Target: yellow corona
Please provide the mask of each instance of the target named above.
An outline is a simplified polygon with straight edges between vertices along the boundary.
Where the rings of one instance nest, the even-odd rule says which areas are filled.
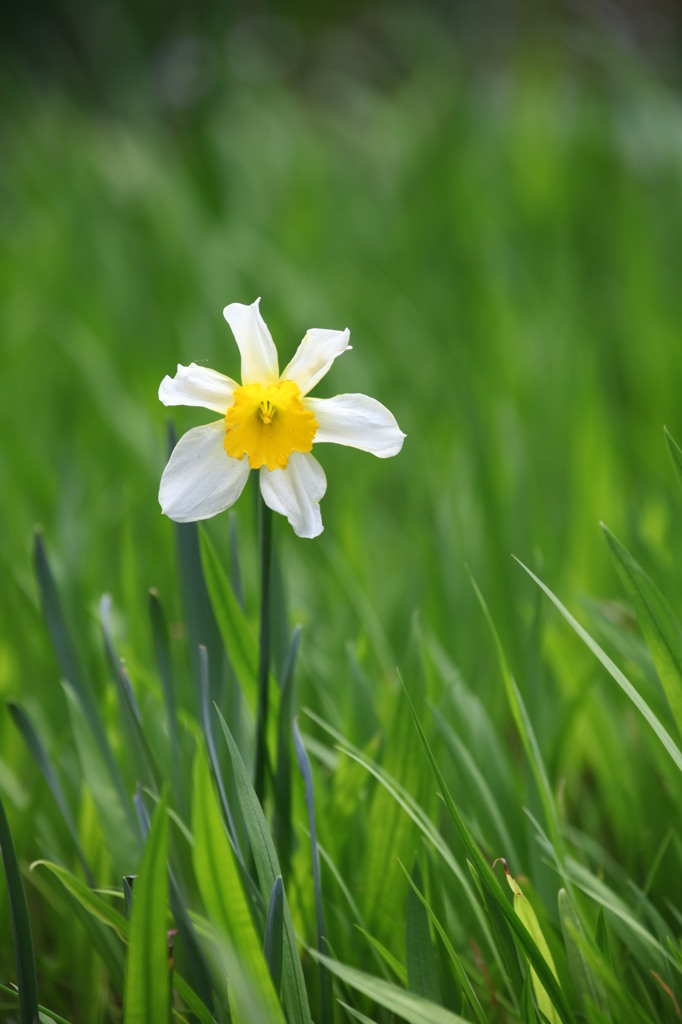
[[[223,445],[229,456],[241,460],[246,454],[251,469],[257,469],[264,466],[270,471],[287,467],[292,452],[311,452],[318,425],[313,412],[304,408],[300,389],[293,381],[285,379],[266,386],[257,383],[237,387],[234,392],[234,403],[225,413],[226,432]]]

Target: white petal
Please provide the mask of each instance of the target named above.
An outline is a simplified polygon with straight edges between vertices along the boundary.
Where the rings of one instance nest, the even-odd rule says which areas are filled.
[[[227,455],[223,443],[226,429],[224,419],[210,424],[194,428],[184,434],[174,449],[162,476],[159,492],[159,500],[163,513],[178,522],[189,522],[208,518],[230,507],[240,495],[249,473],[248,458],[238,460]]]
[[[224,414],[233,403],[233,392],[238,385],[230,378],[208,368],[193,363],[188,366],[178,365],[175,377],[165,376],[159,388],[159,398],[166,406],[179,405],[203,407],[216,412]]]
[[[268,385],[276,382],[279,378],[277,352],[269,331],[259,311],[260,298],[250,305],[232,303],[224,308],[223,314],[232,330],[241,354],[241,373],[243,385],[258,383]]]
[[[322,442],[331,442],[354,447],[371,453],[381,458],[385,458],[396,455],[401,449],[405,435],[400,429],[392,413],[378,401],[363,394],[342,394],[329,399],[306,398],[303,403],[306,409],[312,411],[319,425],[314,439],[315,443]]]
[[[323,530],[319,503],[326,490],[326,479],[323,469],[310,453],[292,452],[286,468],[268,471],[266,467],[260,467],[260,486],[264,501],[273,510],[286,516],[298,536],[308,538],[318,536]]]
[[[349,343],[350,332],[347,328],[343,331],[316,329],[308,330],[291,361],[282,374],[282,379],[289,379],[295,382],[304,396],[328,372],[335,358],[350,348]]]

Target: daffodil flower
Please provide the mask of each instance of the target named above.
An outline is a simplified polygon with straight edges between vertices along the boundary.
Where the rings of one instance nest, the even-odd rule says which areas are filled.
[[[179,523],[206,519],[232,506],[241,494],[251,469],[259,469],[262,498],[271,509],[286,516],[298,536],[313,538],[323,530],[319,504],[327,488],[324,471],[311,452],[314,443],[332,442],[359,448],[383,459],[399,453],[405,437],[388,408],[365,394],[342,394],[330,399],[310,398],[308,393],[328,371],[336,357],[349,349],[349,331],[309,329],[283,374],[279,373],[277,351],[256,300],[251,306],[233,302],[222,311],[233,332],[241,355],[241,384],[215,371],[195,364],[178,366],[175,377],[166,376],[159,387],[159,399],[166,405],[199,406],[220,414],[221,419],[189,430],[178,442],[162,475],[159,498],[163,513]]]

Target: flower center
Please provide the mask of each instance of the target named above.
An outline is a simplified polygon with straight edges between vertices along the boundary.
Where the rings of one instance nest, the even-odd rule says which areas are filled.
[[[237,387],[234,392],[234,403],[225,414],[226,430],[224,446],[228,455],[240,460],[247,454],[250,467],[256,469],[264,465],[271,471],[278,468],[285,468],[293,451],[307,452],[311,450],[318,424],[312,412],[304,408],[301,393],[297,385],[292,380],[282,380],[275,384],[269,385],[253,384]]]

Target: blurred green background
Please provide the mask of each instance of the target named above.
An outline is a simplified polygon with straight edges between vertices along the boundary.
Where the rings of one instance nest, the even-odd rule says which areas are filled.
[[[638,640],[598,524],[602,519],[648,567],[675,606],[682,607],[680,504],[664,443],[663,425],[681,442],[682,105],[679,69],[682,15],[672,3],[347,5],[334,11],[308,4],[158,6],[44,1],[11,8],[2,37],[0,162],[0,784],[23,860],[59,849],[50,798],[3,705],[18,699],[30,712],[75,795],[80,793],[59,672],[40,613],[31,562],[33,527],[40,523],[74,632],[109,714],[114,704],[95,610],[102,592],[113,594],[116,635],[138,690],[146,690],[152,660],[147,588],[157,586],[181,641],[173,526],[160,515],[156,490],[167,456],[168,412],[178,433],[211,417],[200,410],[166,410],[157,399],[158,384],[178,363],[195,361],[237,376],[237,348],[220,312],[227,302],[261,302],[284,366],[308,327],[350,328],[353,351],[336,363],[316,394],[365,391],[390,406],[408,437],[400,457],[384,461],[330,445],[316,451],[329,478],[320,540],[301,542],[278,516],[275,528],[291,621],[304,623],[299,696],[362,744],[393,718],[392,669],[412,670],[407,635],[416,609],[446,681],[461,676],[486,707],[519,770],[512,814],[521,822],[524,770],[486,626],[465,570],[468,565],[485,595],[532,714],[547,764],[573,824],[598,836],[640,879],[645,876],[673,800],[641,749],[640,726],[606,686],[603,673],[555,615],[548,614],[538,669],[537,592],[510,555],[529,563],[627,665],[660,715],[669,722],[660,686]],[[257,620],[255,502],[247,490],[235,509],[249,614]],[[36,947],[51,950],[60,939],[33,894]],[[370,680],[368,705],[357,706],[347,648]],[[211,538],[227,561],[229,517],[209,522]],[[664,863],[662,889],[676,872]]]
[[[236,347],[220,312],[225,303],[263,297],[262,308],[285,362],[308,326],[350,327],[354,351],[336,365],[318,393],[365,390],[389,405],[409,436],[401,458],[382,464],[353,451],[322,450],[330,487],[323,504],[326,534],[318,544],[300,544],[281,528],[296,605],[337,643],[355,629],[336,593],[324,585],[328,557],[342,561],[396,641],[415,606],[442,632],[469,672],[477,672],[477,644],[461,623],[473,608],[462,565],[470,563],[513,645],[525,585],[509,556],[542,557],[554,589],[596,591],[612,585],[598,520],[669,552],[672,509],[662,424],[680,436],[682,111],[676,79],[681,20],[676,5],[491,5],[347,7],[342,17],[303,5],[225,11],[211,3],[161,14],[152,4],[42,5],[15,8],[4,40],[0,283],[1,355],[3,634],[0,693],[14,694],[41,665],[28,566],[32,527],[40,523],[77,613],[106,588],[124,605],[135,588],[173,588],[172,528],[160,516],[155,493],[166,455],[166,411],[155,398],[158,382],[180,362],[198,361],[236,375]],[[203,421],[200,411],[174,413],[177,431]],[[244,497],[237,513],[246,536],[251,528],[251,504]],[[214,522],[218,543],[227,523]]]
[[[679,89],[680,11],[671,4],[347,6],[332,13],[305,3],[224,9],[212,2],[162,12],[156,5],[43,3],[14,9],[3,37],[0,291],[1,571],[0,698],[24,701],[38,720],[65,718],[58,673],[39,614],[30,556],[34,525],[40,522],[75,629],[91,650],[92,673],[103,672],[94,608],[102,591],[113,594],[124,651],[150,652],[144,609],[152,585],[178,618],[172,525],[160,516],[156,495],[167,452],[167,411],[157,400],[158,383],[181,362],[196,361],[237,376],[237,349],[220,312],[227,302],[252,302],[258,295],[284,365],[308,327],[350,327],[353,351],[338,362],[316,393],[366,391],[389,406],[408,436],[401,457],[383,462],[333,445],[318,451],[330,484],[322,508],[325,532],[318,542],[299,541],[283,520],[276,523],[292,621],[304,622],[304,696],[314,704],[337,699],[324,692],[325,666],[343,666],[348,642],[386,668],[403,663],[413,610],[499,717],[506,705],[465,565],[469,565],[488,600],[515,669],[523,677],[534,591],[510,554],[536,566],[563,599],[620,594],[598,523],[602,519],[657,571],[661,589],[674,594],[680,557],[679,504],[663,439],[663,426],[682,439],[681,379],[682,106]],[[16,812],[32,800],[33,770],[3,712],[0,783]],[[236,508],[249,610],[255,614],[254,502],[247,491]],[[554,685],[578,690],[595,670],[572,642]],[[543,736],[557,764],[577,758],[547,699]],[[177,432],[206,420],[201,410],[172,410]],[[228,516],[208,526],[220,551],[228,550]],[[30,818],[16,841],[31,850]]]

